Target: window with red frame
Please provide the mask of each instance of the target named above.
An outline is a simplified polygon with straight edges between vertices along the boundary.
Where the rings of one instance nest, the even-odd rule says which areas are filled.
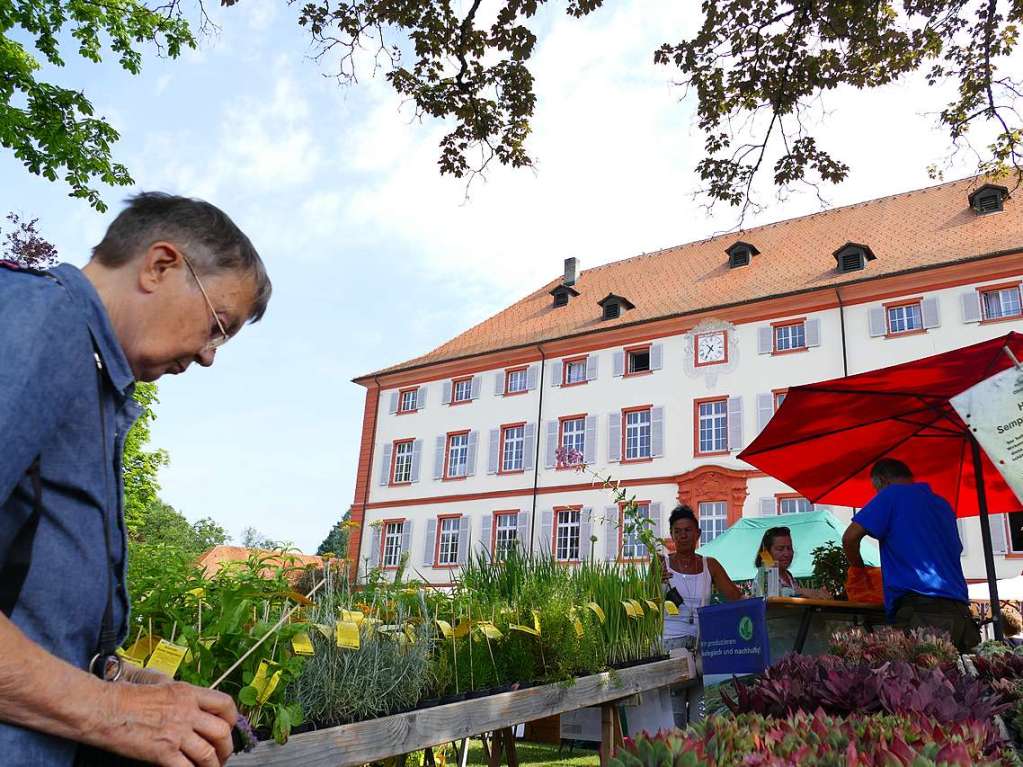
[[[555,515],[555,556],[558,561],[578,561],[580,557],[581,509],[563,509],[557,511]]]
[[[801,321],[796,323],[790,324],[778,325],[773,327],[774,351],[777,352],[791,351],[806,348],[805,322]]]
[[[563,385],[572,385],[586,382],[587,378],[586,375],[587,361],[585,357],[580,359],[569,360],[564,363],[563,372]]]
[[[630,525],[626,519],[623,508],[619,506],[619,529],[621,533],[621,546],[619,555],[621,560],[640,560],[648,557],[647,547],[642,543],[636,530],[629,530]],[[636,517],[643,519],[649,519],[650,511],[649,503],[645,502],[637,504]]]
[[[418,394],[418,389],[411,389],[400,392],[399,400],[398,413],[404,413],[413,412],[417,410]]]
[[[506,372],[506,377],[505,394],[515,394],[527,391],[528,379],[528,375],[526,367],[521,369],[510,370]]]
[[[453,381],[452,394],[452,403],[469,402],[472,398],[472,377],[457,379]]]
[[[414,440],[397,441],[394,445],[393,471],[392,480],[393,484],[403,484],[412,482],[412,471]]]
[[[381,543],[382,547],[382,553],[381,562],[383,567],[397,567],[400,562],[402,537],[404,522],[389,522],[385,524]]]
[[[728,452],[728,402],[726,398],[712,401],[699,402],[697,410],[698,427],[697,440],[697,453],[711,453]]]
[[[804,513],[812,510],[812,505],[806,498],[798,497],[779,497],[777,500],[777,511],[779,515],[797,513]]]
[[[982,315],[984,320],[992,320],[1020,316],[1023,312],[1023,306],[1019,286],[1010,286],[981,292]]]
[[[572,450],[576,451],[581,455],[585,455],[585,416],[562,419],[560,425],[561,434],[559,442],[561,446],[567,450]],[[567,465],[559,462],[559,468],[563,468]]]
[[[920,302],[908,304],[891,306],[886,307],[887,330],[889,335],[894,335],[911,332],[923,329],[922,311]]]
[[[512,548],[517,545],[518,537],[518,512],[495,513],[494,522],[494,561],[503,561],[508,555]]]
[[[775,413],[780,408],[785,399],[787,395],[787,390],[785,391],[781,391],[773,393],[774,409]]]
[[[437,532],[437,566],[451,566],[457,564],[458,552],[460,517],[446,517],[440,519]]]
[[[447,445],[446,478],[459,478],[467,476],[468,470],[468,456],[469,434],[465,433],[449,435]]]
[[[625,424],[624,435],[625,446],[624,455],[624,460],[639,460],[652,457],[651,426],[651,408],[641,410],[627,411],[624,417]]]
[[[501,458],[500,469],[502,473],[522,471],[524,467],[524,425],[503,427],[501,438]]]
[[[626,351],[626,374],[629,375],[651,371],[651,352],[650,347],[631,349]]]

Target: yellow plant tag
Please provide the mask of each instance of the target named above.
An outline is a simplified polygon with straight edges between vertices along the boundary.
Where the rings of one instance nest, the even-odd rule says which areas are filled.
[[[584,629],[583,625],[581,621],[578,617],[573,617],[573,623],[576,635],[581,639],[584,635]]]
[[[641,618],[645,616],[645,612],[641,603],[637,600],[629,600],[633,605],[635,609],[637,617]]]
[[[631,618],[638,619],[640,616],[636,613],[636,609],[634,605],[631,600],[623,600],[622,604],[628,617]]]
[[[651,600],[645,600],[646,605],[655,613],[659,613],[659,609],[657,603]]]
[[[336,646],[347,649],[360,649],[360,640],[359,627],[355,622],[342,620],[337,622],[335,629]]]
[[[765,547],[759,553],[763,567],[771,567],[775,565],[775,561],[773,557]]]
[[[404,634],[410,644],[414,644],[416,641],[416,632],[414,627],[410,624],[406,624],[404,630]]]
[[[459,621],[459,622],[453,631],[454,638],[461,638],[469,634],[471,627],[471,621],[463,619]]]
[[[489,622],[480,622],[478,625],[485,637],[492,640],[499,640],[503,638],[503,634],[496,626]]]
[[[175,675],[185,656],[188,648],[173,644],[165,640],[160,641],[144,667],[148,669],[153,669],[164,673],[171,677]]]
[[[440,619],[436,620],[436,624],[440,630],[442,635],[446,639],[450,639],[453,635],[453,631],[451,625],[447,622]]]
[[[282,674],[281,670],[278,670],[267,680],[262,690],[258,695],[257,699],[260,704],[265,703],[270,697],[278,685]]]
[[[289,591],[285,594],[288,598],[303,606],[310,606],[314,604],[313,601],[304,595],[296,591]]]
[[[198,587],[185,592],[199,599],[203,598],[205,595],[205,589],[201,587]]]
[[[352,622],[357,625],[361,625],[366,617],[363,612],[359,610],[347,611],[349,610],[341,610],[341,621],[348,622]]]
[[[125,662],[140,668],[144,667],[144,659],[140,659],[135,657],[130,656],[127,652],[120,648],[117,647],[116,654],[124,660]]]
[[[330,625],[317,623],[312,625],[328,640],[332,638],[334,634],[334,630]]]
[[[600,605],[595,602],[588,602],[587,607],[596,615],[602,625],[606,622],[606,617],[604,612]]]
[[[670,600],[665,600],[664,605],[666,615],[679,616],[679,610],[675,603]]]
[[[515,624],[509,624],[509,629],[513,631],[517,631],[529,634],[533,636],[539,637],[540,635],[538,631],[531,627]]]
[[[145,660],[154,650],[161,640],[160,636],[145,636],[138,639],[126,652],[127,655]]]
[[[531,611],[533,618],[533,624],[537,635],[540,635],[541,631],[541,627],[539,613],[535,610]]]
[[[292,647],[296,655],[311,656],[316,653],[309,634],[304,631],[292,637]]]

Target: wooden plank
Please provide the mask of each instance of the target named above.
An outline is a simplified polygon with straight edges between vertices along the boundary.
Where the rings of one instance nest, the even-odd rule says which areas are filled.
[[[766,599],[768,606],[797,607],[817,607],[848,611],[879,612],[884,612],[884,604],[868,603],[795,597],[770,597]]]
[[[484,697],[296,735],[284,747],[272,742],[262,742],[252,753],[235,755],[231,761],[232,767],[255,765],[309,767],[359,767],[367,763],[519,724],[539,718],[619,699],[644,691],[681,684],[691,678],[692,660],[688,655],[620,670],[579,678],[571,685],[551,684]]]
[[[601,707],[601,741],[599,749],[599,753],[600,767],[608,767],[611,758],[613,754],[613,719],[614,703],[604,703]]]

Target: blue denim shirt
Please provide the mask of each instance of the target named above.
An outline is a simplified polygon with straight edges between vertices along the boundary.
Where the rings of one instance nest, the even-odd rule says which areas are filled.
[[[122,504],[121,460],[124,438],[140,411],[132,398],[134,378],[99,296],[89,280],[76,267],[63,263],[46,276],[0,267],[0,561],[6,561],[14,538],[33,510],[33,493],[27,470],[38,456],[41,468],[43,507],[34,541],[32,563],[11,619],[28,637],[58,657],[84,670],[95,652],[108,596],[108,579],[112,567],[116,576],[114,620],[123,643],[128,616],[125,576],[126,540]],[[17,765],[71,765],[75,751],[74,743],[0,722],[0,762],[9,767]],[[111,564],[108,560],[103,526],[111,525]],[[102,396],[97,385],[96,350],[102,361]],[[101,429],[99,395],[104,398],[105,427]]]

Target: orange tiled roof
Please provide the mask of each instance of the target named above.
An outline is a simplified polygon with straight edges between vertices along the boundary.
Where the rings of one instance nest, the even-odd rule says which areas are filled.
[[[970,178],[723,235],[638,256],[582,271],[573,287],[580,293],[564,307],[554,308],[549,293],[561,280],[560,276],[523,299],[426,354],[378,372],[388,373],[623,325],[663,318],[955,262],[1023,247],[1023,199],[1007,199],[1003,213],[978,215],[969,207],[968,196],[986,181],[981,178]],[[876,256],[862,272],[838,273],[833,253],[848,242],[867,244]],[[637,306],[616,320],[602,321],[597,301],[611,293],[623,295]],[[725,249],[739,240],[753,244],[759,251],[749,266],[730,270]]]
[[[319,567],[323,567],[323,560],[320,556],[296,553],[292,552],[285,555],[284,560],[274,552],[258,549],[251,549],[239,546],[229,546],[223,545],[212,548],[200,557],[197,564],[204,569],[204,576],[209,577],[215,575],[223,564],[233,562],[245,562],[254,553],[264,556],[271,556],[266,569],[267,573],[272,572],[275,566],[280,566],[286,563],[296,567],[312,565]]]

